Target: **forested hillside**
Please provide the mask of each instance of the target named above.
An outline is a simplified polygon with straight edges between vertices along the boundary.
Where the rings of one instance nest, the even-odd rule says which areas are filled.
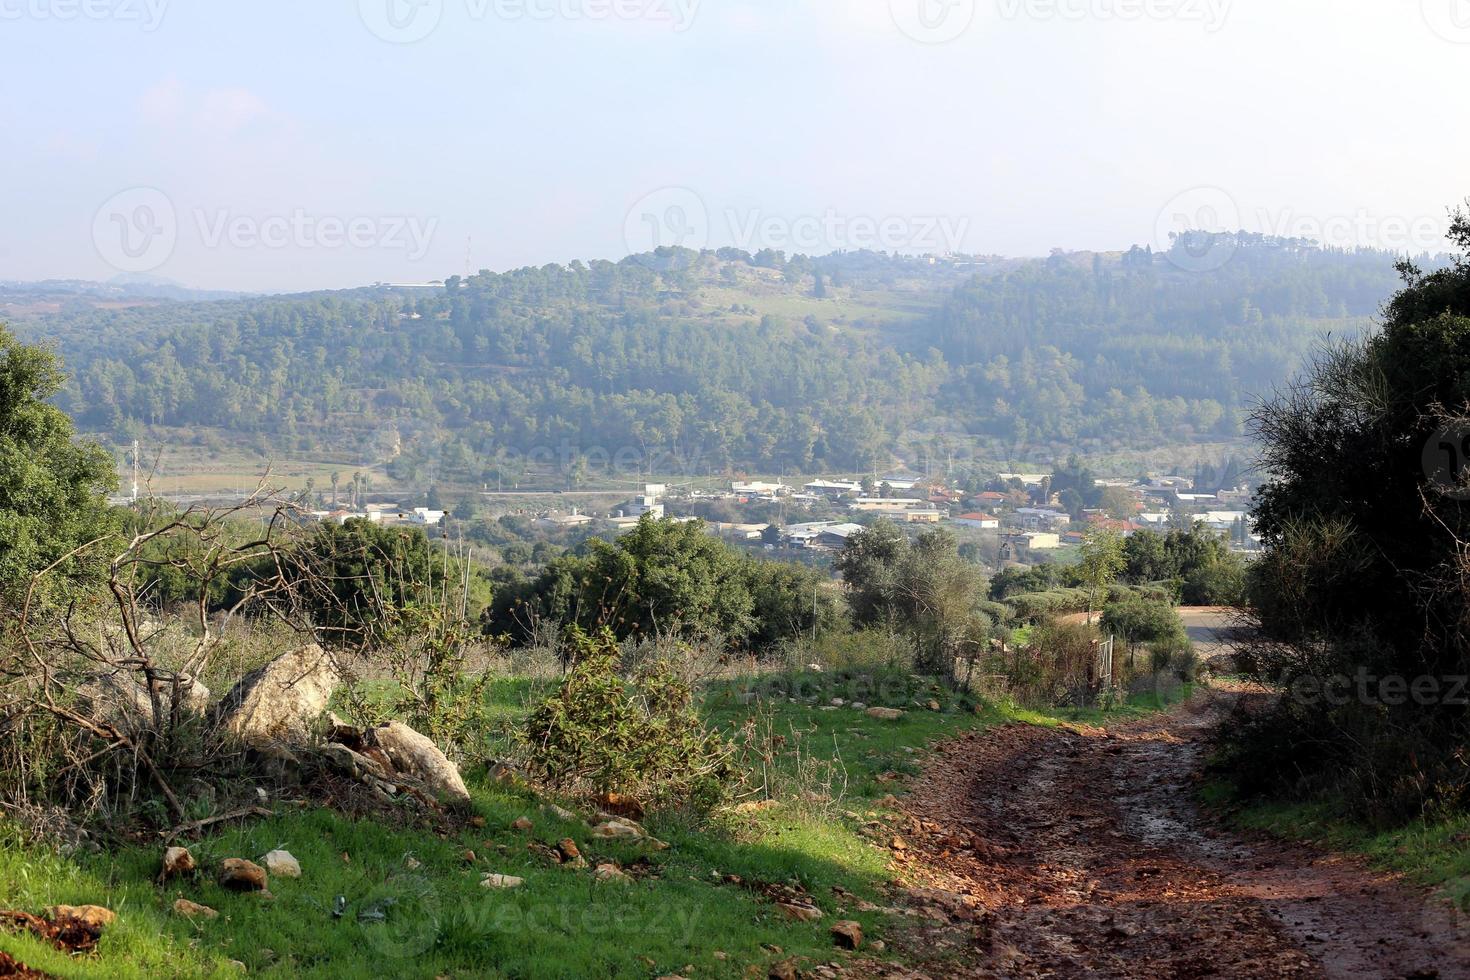
[[[970,437],[1045,446],[1047,452],[1120,450],[1235,437],[1250,399],[1288,376],[1317,336],[1361,331],[1395,287],[1392,255],[1325,251],[1297,244],[1251,239],[1215,272],[1190,272],[1151,252],[1069,254],[1036,261],[928,260],[855,253],[812,260],[773,253],[669,251],[626,259],[454,277],[435,289],[374,288],[347,292],[112,309],[76,308],[17,320],[22,337],[55,341],[73,377],[61,403],[89,431],[123,441],[155,427],[176,441],[223,440],[274,452],[349,451],[385,464],[396,478],[475,482],[521,474],[531,460],[586,474],[615,463],[661,470],[848,470],[890,464],[903,434],[924,430],[934,418]]]

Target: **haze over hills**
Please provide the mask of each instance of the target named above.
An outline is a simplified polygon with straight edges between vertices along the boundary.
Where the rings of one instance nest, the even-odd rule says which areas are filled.
[[[864,471],[888,466],[949,467],[1014,459],[1047,462],[1077,451],[1093,457],[1233,443],[1253,397],[1284,381],[1320,337],[1363,331],[1398,284],[1390,252],[1323,250],[1298,240],[1225,235],[1173,252],[1058,253],[1047,259],[921,258],[858,252],[811,258],[773,252],[663,250],[625,259],[453,277],[432,288],[378,286],[348,291],[193,302],[110,302],[74,289],[75,303],[7,312],[23,336],[55,342],[73,375],[61,405],[103,441],[245,447],[262,457],[334,455],[382,470],[395,482],[469,486],[540,478],[572,485],[614,470],[697,476],[723,472]]]

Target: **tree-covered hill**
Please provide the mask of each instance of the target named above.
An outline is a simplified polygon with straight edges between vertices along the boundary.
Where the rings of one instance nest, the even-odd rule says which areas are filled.
[[[1195,273],[1149,252],[1058,254],[1047,260],[925,259],[852,252],[818,259],[776,253],[666,251],[625,259],[455,277],[432,289],[381,287],[343,292],[115,308],[77,306],[16,321],[21,336],[55,342],[74,376],[61,401],[86,430],[126,440],[153,426],[176,439],[235,437],[280,452],[347,451],[381,462],[401,481],[488,482],[540,463],[593,473],[610,463],[660,470],[849,470],[889,464],[904,435],[941,416],[968,435],[1031,442],[1050,452],[1116,450],[1235,436],[1251,396],[1286,378],[1318,335],[1361,331],[1395,287],[1392,255],[1368,251],[1346,253],[1264,240],[1241,242],[1221,269]]]

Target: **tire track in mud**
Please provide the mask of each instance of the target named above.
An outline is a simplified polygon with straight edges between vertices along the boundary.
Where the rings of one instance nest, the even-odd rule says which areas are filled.
[[[903,839],[894,856],[919,917],[906,945],[933,976],[1031,978],[1470,978],[1470,933],[1460,919],[1416,888],[1346,857],[1229,832],[1202,816],[1194,805],[1194,787],[1210,733],[1235,695],[1209,690],[1165,715],[1108,729],[1017,726],[965,735],[940,746],[904,802]]]

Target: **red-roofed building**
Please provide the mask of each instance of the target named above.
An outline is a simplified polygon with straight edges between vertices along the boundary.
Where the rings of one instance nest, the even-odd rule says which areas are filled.
[[[976,512],[966,514],[953,518],[954,523],[962,526],[973,527],[985,530],[998,530],[1000,526],[999,518],[988,514]]]

